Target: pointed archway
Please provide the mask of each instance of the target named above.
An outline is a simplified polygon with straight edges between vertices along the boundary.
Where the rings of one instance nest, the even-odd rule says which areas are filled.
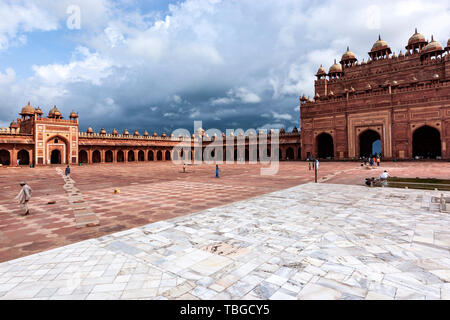
[[[381,138],[378,132],[377,132],[373,130],[369,129],[362,132],[359,136],[359,143],[360,151],[359,155],[362,157],[369,157],[381,153]]]
[[[50,158],[50,163],[53,164],[61,164],[61,152],[57,149],[53,149],[55,150],[52,150]]]
[[[333,139],[331,135],[327,133],[322,133],[317,136],[316,140],[317,146],[317,157],[320,158],[333,158],[334,156],[334,146]]]
[[[19,151],[17,156],[19,161],[19,164],[22,165],[29,165],[30,163],[30,159],[29,152],[26,150],[23,149]]]
[[[86,150],[80,150],[79,153],[79,163],[88,163],[88,155]]]
[[[439,130],[430,126],[425,125],[416,129],[413,134],[413,157],[417,157],[425,159],[434,159],[437,157],[442,155],[441,139]]]
[[[8,150],[2,149],[4,150],[0,150],[0,164],[5,166],[10,165],[10,152]]]

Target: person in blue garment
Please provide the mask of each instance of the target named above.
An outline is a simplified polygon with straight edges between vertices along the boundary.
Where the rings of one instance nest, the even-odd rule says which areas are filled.
[[[220,166],[216,165],[216,178],[219,178],[219,167]]]

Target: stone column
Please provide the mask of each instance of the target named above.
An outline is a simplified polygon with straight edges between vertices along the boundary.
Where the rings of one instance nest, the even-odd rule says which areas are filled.
[[[101,162],[102,164],[105,163],[105,151],[103,148],[101,151]]]

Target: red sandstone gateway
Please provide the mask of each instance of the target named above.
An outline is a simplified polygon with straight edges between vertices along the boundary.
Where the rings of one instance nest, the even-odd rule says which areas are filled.
[[[372,144],[379,139],[381,143],[381,153],[385,159],[418,159],[425,158],[450,159],[450,74],[450,38],[445,49],[432,36],[430,43],[416,30],[409,40],[406,49],[406,53],[392,54],[387,42],[379,37],[370,51],[368,61],[359,63],[348,47],[339,64],[335,62],[330,68],[328,74],[321,65],[316,75],[314,101],[304,96],[300,97],[301,121],[302,158],[309,158],[313,156],[317,158],[354,159],[372,155]]]

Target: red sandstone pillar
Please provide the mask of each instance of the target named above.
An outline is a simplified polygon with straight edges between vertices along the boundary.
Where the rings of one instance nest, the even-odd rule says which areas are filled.
[[[11,166],[17,166],[17,150],[15,146],[13,146],[13,149],[11,153]]]
[[[101,163],[105,163],[105,151],[103,148],[101,151]]]
[[[117,149],[113,150],[113,163],[117,163],[117,150],[115,150]]]

